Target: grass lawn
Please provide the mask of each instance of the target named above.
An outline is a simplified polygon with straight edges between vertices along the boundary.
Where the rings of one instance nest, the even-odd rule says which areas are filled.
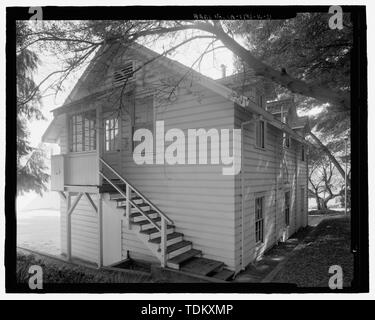
[[[97,270],[92,268],[74,265],[55,259],[43,257],[36,255],[24,253],[20,251],[17,254],[17,281],[20,283],[28,283],[30,275],[28,271],[31,265],[38,265],[42,267],[43,273],[43,279],[44,283],[127,283],[154,282],[151,276],[129,272],[119,272],[108,270]]]
[[[342,267],[345,287],[350,287],[353,274],[353,257],[350,251],[351,232],[350,229],[350,217],[337,216],[323,220],[303,242],[305,247],[292,255],[283,268],[274,278],[272,282],[293,283],[301,287],[328,287],[328,282],[331,275],[328,271],[330,266],[334,265],[338,265]]]

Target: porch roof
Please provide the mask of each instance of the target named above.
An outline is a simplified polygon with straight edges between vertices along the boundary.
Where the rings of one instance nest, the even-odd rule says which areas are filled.
[[[55,116],[53,120],[48,127],[44,133],[42,137],[42,142],[53,143],[57,143],[61,131],[65,125],[65,119],[66,119],[65,115],[57,115],[59,116]]]

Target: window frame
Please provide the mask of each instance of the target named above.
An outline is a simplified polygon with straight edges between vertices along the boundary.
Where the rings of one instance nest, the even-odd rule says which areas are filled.
[[[264,119],[259,119],[256,121],[255,130],[255,146],[260,149],[264,150],[265,149],[266,141],[266,123]],[[261,128],[263,129],[261,132]]]
[[[90,109],[82,112],[69,115],[68,122],[69,127],[68,138],[68,147],[69,153],[90,152],[96,151],[96,141],[97,137],[96,126],[96,109]],[[77,120],[80,116],[80,121]],[[86,115],[90,114],[90,116]],[[86,126],[88,123],[88,127]]]
[[[109,117],[104,119],[104,152],[112,152],[119,151],[120,147],[120,125],[119,125],[121,120],[117,117],[113,116]],[[107,122],[109,122],[109,126],[107,128]],[[108,131],[108,136],[107,134]]]
[[[264,196],[256,196],[255,199],[255,204],[254,202],[255,207],[254,212],[255,210],[255,221],[254,225],[255,229],[255,240],[256,244],[264,243]]]

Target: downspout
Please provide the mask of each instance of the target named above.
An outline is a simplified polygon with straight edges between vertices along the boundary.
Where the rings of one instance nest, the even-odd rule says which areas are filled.
[[[297,224],[298,220],[297,216],[298,214],[298,174],[298,162],[299,150],[298,145],[295,151],[295,181],[294,200],[295,222],[295,228],[294,232],[297,232],[298,228]]]
[[[275,205],[275,216],[274,214],[275,228],[274,232],[275,234],[275,243],[279,242],[278,241],[278,236],[277,219],[278,201],[277,202],[278,192],[278,176],[280,172],[280,163],[279,161],[281,152],[279,150],[279,146],[278,141],[276,141],[275,146],[274,152],[275,156],[275,163],[277,163],[277,165],[275,167],[275,201],[274,199]]]
[[[308,212],[309,202],[308,204],[309,199],[308,195],[309,189],[309,179],[308,181],[309,173],[309,165],[308,167],[309,161],[309,149],[307,146],[305,152],[306,171],[306,180],[305,201],[306,201],[304,205],[305,205],[305,223],[304,227],[307,227],[308,225]]]
[[[241,123],[241,136],[242,134],[241,141],[241,221],[242,227],[241,232],[241,254],[242,252],[241,259],[241,270],[245,270],[244,261],[244,219],[245,201],[244,196],[245,198],[245,175],[244,168],[245,170],[244,161],[244,126],[248,124],[252,123],[252,120],[248,121],[246,121]]]

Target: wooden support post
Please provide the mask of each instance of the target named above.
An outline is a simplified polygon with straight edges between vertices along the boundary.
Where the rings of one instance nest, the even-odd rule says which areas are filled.
[[[126,221],[127,227],[130,231],[131,227],[130,218],[131,210],[131,206],[130,202],[131,196],[131,190],[129,184],[126,184]]]
[[[89,194],[90,193],[85,193],[85,197],[86,197],[88,201],[91,205],[93,208],[96,214],[97,212],[98,214],[98,207],[97,207]]]
[[[77,205],[83,194],[83,193],[78,194],[78,195],[72,205],[71,200],[71,194],[72,193],[68,192],[67,201],[66,224],[67,248],[67,257],[68,261],[70,261],[72,256],[71,251],[72,246],[71,245],[71,217],[72,213]]]
[[[65,200],[65,202],[67,198],[64,192],[63,191],[59,191],[59,192],[61,199]]]
[[[97,158],[98,164],[98,171],[97,175],[98,179],[98,186],[102,186],[102,178],[99,173],[102,169],[102,164],[100,160],[102,156],[103,152],[103,126],[102,121],[103,123],[102,114],[102,108],[100,104],[96,109],[96,147],[98,159]]]
[[[68,215],[70,216],[74,210],[77,205],[83,194],[84,193],[79,193],[78,195],[71,206],[68,211]]]
[[[71,206],[71,193],[69,192],[67,192],[66,205],[66,234],[67,252],[67,260],[70,261],[71,259],[71,216],[69,213]]]
[[[161,236],[161,243],[160,241],[161,249],[161,264],[163,268],[165,268],[167,264],[167,223],[165,218],[163,217],[161,217],[161,232],[160,230]]]
[[[98,212],[98,217],[99,243],[99,251],[98,268],[101,268],[103,265],[103,204],[102,206],[103,200],[101,192],[98,196],[98,204],[97,208],[98,208],[97,214]]]

